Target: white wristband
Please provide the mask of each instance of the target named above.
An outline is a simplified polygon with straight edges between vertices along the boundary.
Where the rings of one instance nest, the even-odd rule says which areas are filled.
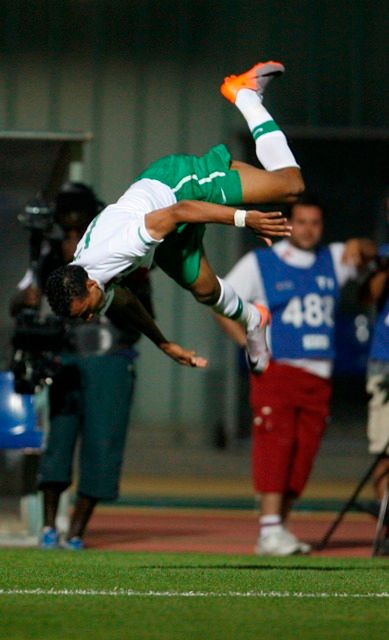
[[[234,225],[237,227],[245,227],[246,225],[245,218],[246,220],[246,213],[248,213],[244,210],[237,209],[234,214]]]

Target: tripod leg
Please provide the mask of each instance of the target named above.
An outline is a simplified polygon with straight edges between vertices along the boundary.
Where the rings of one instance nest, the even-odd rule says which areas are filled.
[[[372,546],[372,557],[379,555],[381,545],[383,536],[383,532],[387,511],[388,513],[389,494],[389,490],[388,486],[387,486],[383,497],[381,501],[379,515],[377,522],[376,530],[375,535]]]
[[[381,452],[376,458],[363,477],[357,486],[353,493],[349,499],[345,504],[334,521],[329,528],[319,543],[317,547],[318,550],[322,550],[325,548],[331,537],[342,520],[344,516],[350,509],[353,505],[362,489],[370,478],[380,459],[381,459],[383,455]]]

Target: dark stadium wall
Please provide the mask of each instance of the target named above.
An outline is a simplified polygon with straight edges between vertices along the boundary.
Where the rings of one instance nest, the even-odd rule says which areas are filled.
[[[273,84],[266,100],[270,110],[294,141],[310,177],[320,173],[317,153],[310,153],[310,138],[326,140],[341,130],[342,140],[387,139],[388,103],[383,74],[383,61],[387,59],[386,6],[378,0],[333,1],[289,0],[225,0],[219,3],[208,0],[133,0],[61,0],[5,0],[0,3],[0,41],[2,60],[0,88],[0,129],[15,131],[91,131],[94,139],[87,146],[84,177],[106,202],[116,198],[147,163],[162,155],[177,152],[203,153],[210,145],[223,141],[229,144],[235,157],[247,157],[247,129],[239,113],[219,95],[218,87],[225,75],[243,70],[259,59],[280,58],[288,68],[283,80]],[[160,274],[153,275],[158,319],[168,335],[211,357],[209,373],[195,376],[165,361],[148,343],[143,342],[135,420],[161,425],[177,423],[177,439],[182,425],[192,425],[194,438],[222,413],[233,419],[235,408],[224,392],[230,383],[224,374],[235,361],[235,351],[213,325],[207,313]],[[237,232],[220,228],[207,230],[206,246],[219,273],[224,274],[242,250]],[[356,154],[348,153],[340,169],[356,194],[365,193],[359,170],[354,182]],[[324,186],[335,200],[343,189],[340,180]],[[336,148],[327,147],[326,162],[340,160]],[[363,196],[357,195],[358,216],[363,209]],[[158,382],[158,397],[166,399],[161,405],[154,400]],[[342,233],[347,232],[347,216],[341,224]],[[207,390],[212,389],[212,402],[206,400]],[[0,259],[9,260],[7,248]],[[11,295],[14,283],[7,283]],[[366,181],[371,167],[366,167]]]
[[[268,103],[283,126],[365,128],[382,128],[387,121],[388,112],[383,67],[387,54],[386,14],[385,2],[361,0],[351,2],[292,0],[221,2],[178,0],[155,1],[63,0],[59,4],[48,0],[4,0],[0,6],[0,22],[3,61],[1,90],[0,127],[7,129],[92,129],[95,135],[88,171],[91,179],[106,197],[113,197],[146,163],[159,154],[176,150],[201,151],[209,144],[244,126],[240,117],[218,94],[217,88],[224,75],[243,69],[258,59],[276,58],[285,61],[288,73],[269,93]]]

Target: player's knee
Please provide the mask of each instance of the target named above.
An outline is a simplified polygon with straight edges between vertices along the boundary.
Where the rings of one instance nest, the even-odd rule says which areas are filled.
[[[300,170],[296,168],[290,168],[282,170],[285,176],[285,188],[284,201],[289,203],[293,203],[298,200],[298,199],[305,190],[305,186]]]
[[[219,291],[212,289],[213,290],[192,289],[192,294],[196,300],[196,301],[200,303],[208,306],[212,306],[216,304],[218,300],[219,296]]]

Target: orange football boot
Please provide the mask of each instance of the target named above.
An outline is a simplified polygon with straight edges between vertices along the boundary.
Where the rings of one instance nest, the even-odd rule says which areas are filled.
[[[233,75],[226,77],[220,88],[222,95],[228,100],[234,104],[235,103],[237,94],[240,89],[245,88],[253,90],[261,97],[269,81],[274,77],[282,74],[285,69],[281,63],[273,61],[258,63],[249,70],[237,76]]]
[[[258,303],[253,304],[257,309],[259,312],[261,316],[260,328],[262,328],[266,326],[270,326],[272,317],[270,310],[266,307]]]

